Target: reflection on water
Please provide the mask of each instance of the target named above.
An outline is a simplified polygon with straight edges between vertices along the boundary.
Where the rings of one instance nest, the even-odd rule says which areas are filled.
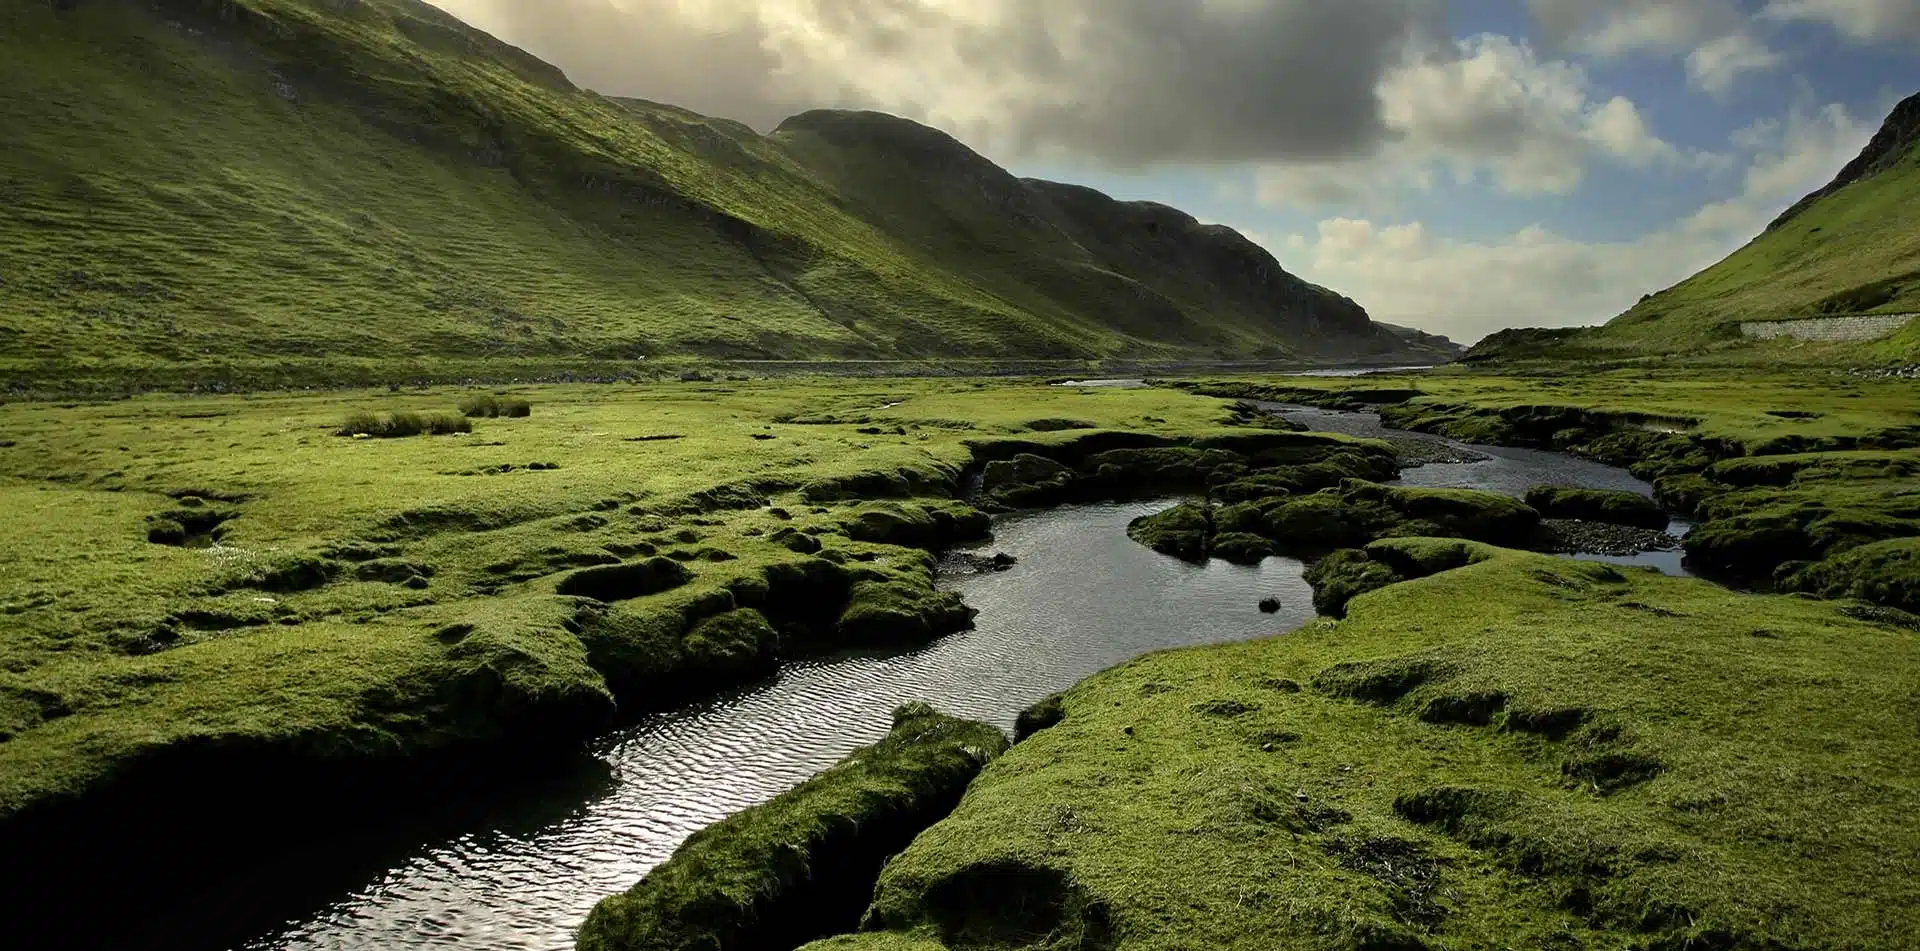
[[[1319,369],[1285,372],[1277,375],[1300,377],[1357,377],[1385,373],[1406,373],[1426,371],[1436,368],[1430,365],[1425,366],[1359,367]]]
[[[1060,382],[1054,385],[1066,387],[1103,388],[1124,389],[1137,389],[1146,388],[1150,385],[1143,379],[1092,379]]]
[[[855,748],[884,736],[893,706],[922,698],[951,713],[1010,726],[1017,711],[1100,670],[1154,649],[1256,637],[1290,630],[1313,616],[1300,562],[1276,558],[1254,567],[1185,564],[1136,545],[1123,532],[1128,521],[1168,505],[1163,502],[1076,506],[1000,519],[993,548],[1021,559],[1009,572],[954,577],[942,583],[980,611],[975,629],[908,654],[849,654],[791,665],[772,680],[723,698],[652,718],[609,738],[598,752],[615,772],[613,790],[536,829],[489,827],[426,845],[323,910],[245,946],[251,948],[391,948],[441,946],[494,949],[571,948],[572,932],[599,897],[629,887],[693,831],[801,782]],[[1278,615],[1260,614],[1258,601],[1276,595],[1284,606]]]

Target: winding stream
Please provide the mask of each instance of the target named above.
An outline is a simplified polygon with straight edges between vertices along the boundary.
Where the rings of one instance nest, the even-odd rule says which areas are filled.
[[[975,628],[914,652],[845,654],[792,664],[768,681],[628,727],[602,740],[575,775],[542,778],[413,842],[360,860],[361,868],[276,882],[258,870],[240,894],[197,904],[148,935],[150,943],[208,949],[384,949],[441,947],[556,950],[572,947],[572,933],[598,898],[626,888],[667,857],[689,833],[770,797],[885,734],[891,708],[907,700],[928,700],[945,712],[1010,726],[1019,709],[1107,667],[1153,650],[1250,638],[1288,631],[1312,617],[1311,595],[1298,560],[1272,557],[1259,566],[1191,565],[1152,552],[1125,537],[1127,522],[1171,502],[1072,506],[1000,518],[991,548],[1020,558],[1007,572],[951,575],[941,581],[980,611]],[[1544,482],[1647,492],[1647,485],[1620,470],[1551,453],[1446,444],[1482,461],[1430,464],[1405,471],[1408,485],[1482,488],[1514,493]],[[1375,415],[1284,408],[1283,412],[1320,430],[1387,436]],[[1678,552],[1612,559],[1679,571]],[[236,928],[229,911],[245,919],[250,939],[207,933],[212,918]],[[1264,616],[1256,605],[1269,595],[1280,598],[1281,612]]]

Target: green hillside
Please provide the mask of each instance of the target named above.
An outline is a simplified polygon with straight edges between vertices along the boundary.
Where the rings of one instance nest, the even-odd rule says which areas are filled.
[[[1877,362],[1908,362],[1920,357],[1920,319],[1877,341],[1837,344],[1786,342],[1759,344],[1741,338],[1738,324],[1744,321],[1879,314],[1920,313],[1920,146],[1920,94],[1897,105],[1869,146],[1828,185],[1794,205],[1756,239],[1717,264],[1671,288],[1649,295],[1628,311],[1595,331],[1507,331],[1489,338],[1475,350],[1474,358],[1547,354],[1592,356],[1698,354],[1703,352],[1755,350],[1766,356]]]
[[[119,377],[178,382],[237,375],[323,382],[340,367],[520,366],[682,354],[717,358],[1395,356],[1410,349],[1348,300],[1285,275],[1268,254],[1227,229],[1202,228],[1184,215],[1017,180],[940,132],[872,114],[811,113],[764,137],[739,124],[575,89],[559,71],[416,0],[88,0],[84,2],[0,1],[0,380],[18,382]],[[890,150],[904,136],[918,141],[914,152]]]

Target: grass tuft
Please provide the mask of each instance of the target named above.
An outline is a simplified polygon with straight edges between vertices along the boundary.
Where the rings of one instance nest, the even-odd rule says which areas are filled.
[[[448,413],[423,413],[407,411],[388,413],[356,412],[347,417],[336,435],[352,437],[397,438],[421,435],[444,435],[473,432],[472,423],[464,416]]]
[[[525,418],[531,416],[531,403],[526,399],[508,397],[504,398],[489,394],[485,394],[464,398],[458,405],[459,412],[464,416],[470,418]]]

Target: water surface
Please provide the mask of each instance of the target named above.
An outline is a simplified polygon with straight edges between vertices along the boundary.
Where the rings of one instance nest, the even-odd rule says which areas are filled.
[[[1440,445],[1478,461],[1430,463],[1403,469],[1400,478],[1388,484],[1422,487],[1475,489],[1522,498],[1535,485],[1555,485],[1624,491],[1652,497],[1652,486],[1627,470],[1557,452],[1466,443],[1434,435],[1386,428],[1377,413],[1340,411],[1256,401],[1257,405],[1316,430],[1400,442],[1417,441]],[[1570,554],[1575,559],[1653,568],[1672,576],[1692,576],[1684,563],[1684,551],[1647,551],[1632,555]],[[1693,523],[1675,518],[1665,530],[1676,538],[1685,538]]]

